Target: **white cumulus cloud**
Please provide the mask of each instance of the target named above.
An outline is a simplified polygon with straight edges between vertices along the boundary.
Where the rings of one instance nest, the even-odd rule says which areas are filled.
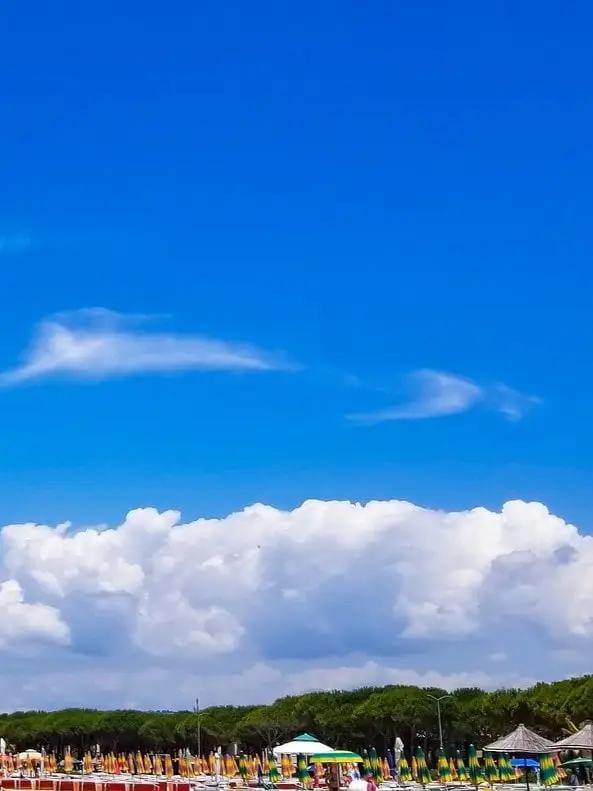
[[[30,346],[24,355],[21,365],[0,375],[0,383],[11,385],[40,378],[57,375],[99,379],[148,372],[167,372],[185,370],[269,371],[287,367],[287,362],[280,357],[253,346],[198,335],[158,332],[135,326],[150,317],[128,316],[99,308],[57,315],[41,322],[37,328]]]
[[[399,500],[360,503],[311,500],[288,512],[259,503],[222,518],[183,522],[178,512],[147,508],[132,510],[118,527],[73,529],[66,524],[55,528],[38,524],[7,525],[0,530],[0,617],[14,631],[2,634],[0,651],[39,641],[52,644],[55,661],[42,668],[47,677],[68,671],[73,681],[65,687],[63,703],[81,702],[83,681],[92,670],[98,681],[92,692],[111,704],[176,706],[198,686],[211,702],[256,701],[277,694],[313,688],[394,682],[444,685],[518,683],[545,675],[582,671],[578,661],[593,648],[593,539],[537,503],[507,502],[499,512],[480,507],[458,512],[437,511]],[[145,682],[130,682],[131,674]]]

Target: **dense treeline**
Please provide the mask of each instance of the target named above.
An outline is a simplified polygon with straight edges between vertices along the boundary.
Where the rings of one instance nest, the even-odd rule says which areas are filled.
[[[218,706],[203,710],[199,716],[199,724],[202,752],[237,741],[244,750],[259,750],[289,738],[301,731],[309,731],[331,745],[354,749],[373,745],[382,750],[392,745],[395,737],[400,735],[408,750],[420,742],[429,751],[437,744],[438,728],[434,702],[427,695],[441,696],[445,690],[410,686],[388,686],[379,688],[368,687],[352,691],[315,692],[279,699],[269,706]],[[97,744],[105,751],[157,750],[170,753],[184,746],[196,751],[198,739],[198,716],[190,711],[169,712],[161,711],[67,709],[53,712],[31,711],[0,715],[0,733],[14,749],[43,748],[61,753],[66,745],[79,752]],[[478,745],[488,742],[522,722],[550,738],[559,738],[577,724],[593,716],[593,675],[551,683],[541,683],[527,690],[507,689],[487,693],[477,688],[458,689],[442,702],[442,716],[445,741],[450,748],[462,747],[472,740]]]

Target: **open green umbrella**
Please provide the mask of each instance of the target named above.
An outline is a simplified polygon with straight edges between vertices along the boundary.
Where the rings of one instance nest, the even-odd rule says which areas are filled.
[[[299,780],[303,785],[307,786],[310,782],[310,778],[307,766],[307,763],[303,754],[299,754],[297,761],[297,775]]]
[[[459,781],[463,782],[467,782],[469,779],[469,775],[463,759],[459,750],[457,750],[456,761],[456,765],[458,777]]]
[[[562,767],[570,767],[568,768],[577,767],[593,767],[593,759],[589,758],[579,757],[566,761],[561,764]]]
[[[424,786],[432,780],[426,763],[425,755],[421,747],[417,747],[415,756],[417,768],[417,775],[416,780]]]
[[[271,751],[268,758],[268,775],[270,782],[274,783],[280,781],[281,778],[280,773],[278,770],[277,763],[274,755]]]
[[[476,789],[482,780],[482,773],[478,758],[476,749],[474,745],[470,743],[468,750],[468,769],[469,777]]]
[[[437,764],[438,774],[439,779],[442,783],[446,784],[452,782],[452,777],[450,769],[444,750],[441,747],[438,752]]]
[[[407,760],[403,754],[402,754],[399,760],[399,778],[400,782],[408,782],[412,780],[412,774]]]

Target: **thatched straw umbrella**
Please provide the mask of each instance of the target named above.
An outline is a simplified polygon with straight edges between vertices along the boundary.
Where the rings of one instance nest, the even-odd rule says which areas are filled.
[[[531,755],[539,755],[546,754],[557,749],[557,745],[545,738],[532,731],[521,723],[514,731],[483,748],[484,750],[490,752],[507,752],[524,757]],[[527,789],[529,789],[528,771],[525,771]]]
[[[576,733],[570,735],[555,743],[554,748],[560,750],[586,750],[593,751],[593,724],[589,721]]]

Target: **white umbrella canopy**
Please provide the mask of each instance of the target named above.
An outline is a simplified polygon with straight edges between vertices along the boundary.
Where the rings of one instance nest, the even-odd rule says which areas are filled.
[[[25,760],[29,758],[35,760],[41,760],[42,755],[39,751],[32,749],[28,749],[18,754],[19,760]]]
[[[304,733],[289,742],[274,747],[273,752],[276,756],[284,754],[296,754],[311,755],[319,753],[333,753],[334,749],[322,743],[315,737],[310,734]]]

